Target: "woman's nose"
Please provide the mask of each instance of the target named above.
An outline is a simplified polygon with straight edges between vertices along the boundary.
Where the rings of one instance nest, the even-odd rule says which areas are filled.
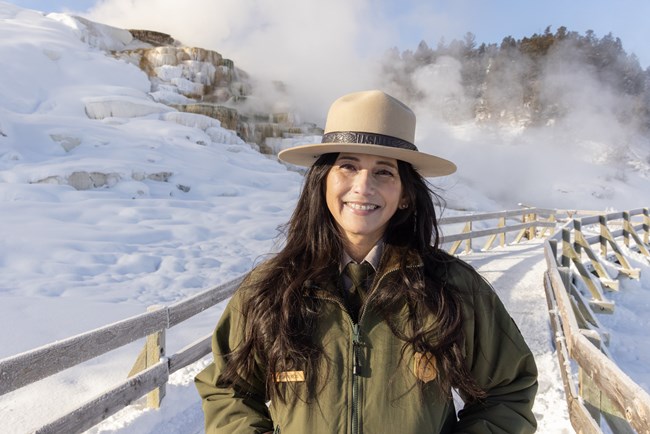
[[[372,176],[368,170],[359,170],[354,178],[354,191],[363,194],[371,194],[374,190],[374,184]]]

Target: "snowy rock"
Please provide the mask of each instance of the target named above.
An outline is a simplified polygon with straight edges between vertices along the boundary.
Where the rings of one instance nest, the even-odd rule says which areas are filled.
[[[163,172],[154,173],[147,175],[147,179],[148,179],[159,182],[168,182],[169,178],[174,175],[173,174],[172,172],[167,172],[163,171]]]
[[[131,118],[144,116],[157,113],[162,113],[174,110],[166,105],[142,99],[126,96],[103,96],[101,97],[92,97],[83,99],[87,116],[92,119],[104,119],[110,117],[114,117]]]
[[[60,144],[67,153],[81,144],[81,139],[77,137],[73,136],[69,136],[64,134],[50,134],[50,138],[54,141]]]
[[[194,128],[198,128],[204,131],[210,128],[220,128],[221,124],[219,120],[206,116],[198,114],[182,112],[168,112],[161,115],[159,119],[166,121],[174,122],[180,125]]]
[[[241,145],[246,144],[235,132],[231,130],[227,130],[223,128],[218,128],[212,127],[205,130],[206,134],[208,134],[213,142],[226,144],[229,145]]]
[[[133,37],[141,41],[155,46],[166,45],[173,45],[177,42],[170,35],[163,33],[155,31],[134,29],[129,29],[129,31]]]
[[[60,22],[71,28],[79,39],[91,46],[106,51],[122,50],[130,44],[133,40],[132,34],[127,30],[122,29],[94,22],[81,17],[58,13],[50,13],[47,17]]]
[[[94,188],[98,188],[106,186],[111,187],[118,183],[120,179],[120,175],[116,173],[107,173],[78,171],[80,172],[74,172],[68,176],[66,183],[77,190],[88,190]]]
[[[219,120],[222,126],[227,129],[236,130],[239,122],[239,114],[237,110],[228,107],[207,103],[195,103],[197,104],[174,105],[173,107],[183,112],[193,113],[207,116]]]

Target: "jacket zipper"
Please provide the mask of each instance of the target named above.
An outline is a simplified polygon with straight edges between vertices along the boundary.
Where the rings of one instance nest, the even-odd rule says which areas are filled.
[[[365,313],[366,307],[373,296],[374,290],[388,274],[399,270],[398,266],[383,273],[374,283],[368,299],[363,304],[359,313],[358,322],[354,322],[346,307],[337,299],[326,297],[318,297],[333,302],[341,307],[343,312],[347,315],[353,327],[353,353],[352,376],[352,427],[351,434],[360,434],[359,408],[360,394],[360,381],[359,376],[361,367],[359,354],[362,344],[360,340],[360,324]],[[417,268],[422,265],[413,265],[406,268]],[[279,434],[279,425],[276,429]]]
[[[360,432],[359,413],[359,381],[360,383],[359,374],[359,354],[361,342],[360,341],[360,328],[359,323],[353,325],[353,355],[352,378],[352,434],[357,434]]]
[[[277,425],[274,430],[274,434],[281,434],[280,426],[278,425]]]

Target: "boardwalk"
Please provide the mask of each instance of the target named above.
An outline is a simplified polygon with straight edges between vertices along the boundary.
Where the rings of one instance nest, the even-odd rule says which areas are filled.
[[[480,271],[492,284],[521,330],[535,356],[539,371],[539,389],[534,409],[539,424],[538,433],[558,434],[574,432],[569,420],[556,354],[552,344],[553,338],[549,323],[548,309],[543,286],[543,274],[546,268],[540,240],[526,243],[510,245],[505,248],[473,253],[460,256]]]

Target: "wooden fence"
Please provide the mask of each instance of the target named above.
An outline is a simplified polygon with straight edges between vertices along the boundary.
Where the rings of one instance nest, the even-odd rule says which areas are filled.
[[[0,360],[0,395],[8,393],[145,337],[147,343],[126,380],[70,412],[37,429],[37,433],[75,433],[85,431],[145,395],[149,406],[159,407],[170,374],[199,360],[210,353],[211,332],[172,355],[165,354],[165,331],[230,297],[243,278],[241,277],[168,306],[152,306],[146,313],[8,358]],[[556,225],[557,216],[562,213],[552,210],[528,208],[517,210],[440,218],[440,226],[463,225],[463,230],[458,233],[444,234],[442,240],[448,251],[454,254],[464,241],[466,251],[472,250],[472,240],[487,238],[483,248],[490,249],[498,237],[500,246],[506,245],[506,234],[516,232],[513,242],[543,236]],[[611,233],[612,238],[627,234],[636,244],[637,240],[628,227]],[[550,319],[556,322],[559,331],[564,330],[565,318],[559,315]],[[575,356],[575,345],[567,348],[566,361]],[[645,238],[647,244],[648,225],[646,209]],[[482,229],[474,229],[478,221],[482,225]],[[568,396],[570,406],[577,403]],[[553,275],[554,282],[557,287],[557,276]],[[573,422],[575,411],[571,411]],[[558,241],[554,237],[550,242]]]
[[[598,320],[597,314],[613,314],[616,306],[607,296],[608,292],[621,290],[617,278],[639,278],[640,270],[631,267],[626,251],[635,250],[650,262],[649,244],[650,222],[648,208],[625,212],[597,215],[571,219],[543,243],[547,266],[544,281],[550,315],[571,422],[577,433],[602,433],[600,424],[605,422],[613,433],[650,433],[650,395],[627,376],[611,359],[607,347],[610,337]],[[576,366],[578,381],[576,386],[572,366]],[[593,246],[597,246],[600,251],[595,253]]]
[[[159,406],[170,374],[200,359],[210,352],[211,334],[195,341],[173,355],[165,355],[164,331],[184,321],[229,297],[242,280],[243,276],[166,307],[158,306],[143,314],[8,358],[0,360],[0,395],[8,393],[147,336],[145,365],[141,363],[142,357],[138,358],[131,377],[67,414],[37,429],[36,433],[79,433],[88,429],[147,394],[149,406]]]

